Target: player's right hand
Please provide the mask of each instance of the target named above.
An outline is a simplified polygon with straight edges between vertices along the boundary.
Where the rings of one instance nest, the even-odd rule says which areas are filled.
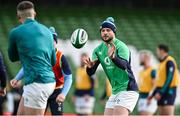
[[[14,79],[13,78],[10,82],[10,83],[13,88],[17,88],[18,86],[18,80]]]
[[[83,62],[85,63],[88,68],[94,67],[92,66],[94,65],[96,61],[94,61],[92,62],[88,56],[87,58],[85,58]]]
[[[108,44],[108,54],[111,59],[113,59],[115,56],[115,52],[116,48],[114,44],[115,43],[112,43]]]

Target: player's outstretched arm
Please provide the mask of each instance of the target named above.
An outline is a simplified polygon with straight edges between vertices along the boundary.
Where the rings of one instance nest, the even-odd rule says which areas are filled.
[[[65,99],[67,94],[68,94],[69,91],[71,87],[72,83],[72,75],[71,70],[67,61],[64,55],[62,55],[61,62],[62,62],[62,66],[60,67],[62,67],[62,71],[64,78],[64,85],[61,93],[57,96],[56,101],[56,102],[60,103],[58,102],[64,102]]]
[[[88,75],[91,76],[95,73],[97,68],[100,63],[99,60],[91,61],[89,57],[87,57],[84,61],[84,62],[87,66],[86,70]]]

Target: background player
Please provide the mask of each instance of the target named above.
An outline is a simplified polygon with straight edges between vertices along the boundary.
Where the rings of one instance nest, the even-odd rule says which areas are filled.
[[[9,59],[13,62],[18,61],[20,60],[23,66],[24,70],[24,80],[25,84],[23,88],[23,93],[19,106],[17,115],[42,115],[44,114],[47,103],[47,101],[49,97],[53,92],[55,88],[55,78],[54,74],[52,70],[52,66],[55,65],[56,61],[56,57],[55,50],[53,44],[53,37],[51,33],[47,27],[39,23],[35,20],[36,12],[35,12],[33,3],[29,1],[21,1],[17,6],[17,15],[19,20],[22,24],[17,27],[12,29],[9,35],[9,46],[8,51]]]
[[[176,63],[173,57],[168,54],[169,50],[168,46],[163,44],[159,44],[157,48],[157,55],[160,62],[157,73],[156,86],[156,87],[152,95],[152,96],[149,97],[149,101],[150,100],[154,97],[157,101],[158,99],[158,109],[159,115],[174,115],[174,104],[176,97],[177,86],[179,85],[179,81],[178,68]]]
[[[72,76],[70,68],[65,56],[64,56],[60,50],[58,50],[56,46],[58,41],[57,40],[57,33],[55,31],[54,27],[51,27],[49,28],[53,35],[54,41],[54,45],[56,49],[56,63],[53,67],[53,69],[56,79],[56,87],[52,95],[49,97],[48,102],[48,103],[50,106],[51,111],[52,115],[62,115],[63,113],[63,103],[68,92],[69,92],[72,82]],[[22,77],[24,72],[23,73],[23,69],[21,69],[17,75],[16,78],[11,81],[11,85],[15,88],[18,82]]]
[[[108,97],[110,97],[112,93],[112,88],[110,83],[107,77],[106,80],[104,91],[101,97],[100,98],[101,103],[104,104],[104,100]]]
[[[3,107],[4,97],[6,94],[6,81],[7,77],[5,68],[2,54],[1,53],[0,51],[0,115],[3,115]]]
[[[73,99],[75,105],[76,113],[79,115],[91,115],[93,112],[95,100],[94,95],[94,80],[95,82],[94,76],[89,76],[86,71],[86,66],[84,62],[83,62],[86,57],[87,59],[88,55],[86,53],[82,53],[81,56],[80,60],[81,64],[80,67],[78,67],[76,71],[75,86],[75,91],[74,93],[75,95]]]
[[[94,49],[92,58],[91,62],[90,58],[86,58],[84,62],[86,63],[87,67],[87,72],[89,76],[92,76],[95,72],[100,62],[111,84],[112,88],[112,94],[106,104],[104,115],[128,115],[130,111],[131,112],[132,112],[135,106],[138,99],[139,94],[138,93],[138,88],[132,71],[130,66],[131,58],[130,52],[128,48],[122,41],[118,40],[115,36],[116,31],[116,27],[114,23],[114,18],[110,17],[103,21],[100,27],[101,36],[103,41],[98,47]]]
[[[139,76],[138,83],[140,98],[139,96],[138,107],[138,111],[140,115],[152,115],[156,112],[157,106],[157,101],[153,99],[151,103],[149,105],[148,103],[148,99],[147,99],[149,95],[149,94],[153,89],[155,87],[155,83],[156,71],[153,67],[151,63],[151,52],[146,50],[142,50],[139,55],[140,61],[140,65],[144,68],[140,71]]]

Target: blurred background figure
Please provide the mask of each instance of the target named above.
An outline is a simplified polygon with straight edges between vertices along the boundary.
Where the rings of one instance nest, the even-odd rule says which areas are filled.
[[[105,104],[106,99],[105,101],[105,99],[110,97],[112,93],[112,88],[110,83],[107,77],[106,80],[104,91],[100,99],[101,103],[104,104]]]
[[[94,78],[95,80],[94,76],[90,77],[88,75],[86,72],[86,67],[84,63],[83,64],[84,59],[88,57],[88,55],[86,53],[82,53],[81,56],[80,60],[81,64],[80,67],[77,68],[75,80],[75,89],[73,101],[74,101],[75,109],[77,114],[80,115],[89,115],[93,113],[95,100],[94,93]]]
[[[17,87],[12,89],[11,92],[13,96],[13,105],[14,103],[13,107],[13,111],[12,115],[16,115],[18,110],[19,104],[23,91],[22,85],[21,85]]]
[[[179,85],[180,79],[179,81],[179,77],[178,68],[175,59],[171,56],[169,54],[169,50],[168,46],[164,44],[159,44],[157,48],[157,56],[160,62],[158,68],[157,72],[156,87],[153,93],[149,98],[149,101],[151,101],[153,97],[154,98],[158,101],[158,111],[159,115],[174,115],[175,106],[174,105],[176,98],[177,88]]]
[[[4,114],[3,113],[3,108],[4,110],[3,105],[3,103],[5,98],[6,92],[6,78],[7,80],[6,74],[6,70],[4,64],[3,57],[0,51],[0,115]]]
[[[138,83],[139,91],[140,95],[138,103],[138,111],[140,115],[152,115],[156,112],[157,106],[157,101],[153,99],[151,103],[149,104],[148,105],[148,101],[147,99],[149,95],[149,94],[153,89],[155,85],[156,70],[153,67],[151,63],[151,55],[152,55],[150,51],[146,50],[142,50],[139,55],[140,65],[141,65],[143,69],[140,71],[138,79]]]

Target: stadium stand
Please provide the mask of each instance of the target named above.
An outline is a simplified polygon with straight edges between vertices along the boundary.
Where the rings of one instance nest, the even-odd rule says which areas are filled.
[[[50,11],[46,9],[39,9],[38,12],[40,13],[36,19],[39,20],[48,26],[54,26],[59,34],[61,39],[69,39],[73,30],[79,27],[84,28],[88,32],[89,36],[89,40],[95,40],[99,39],[99,26],[101,21],[108,16],[112,16],[116,19],[115,22],[118,28],[117,32],[117,36],[125,42],[130,45],[136,46],[138,50],[144,49],[148,49],[155,53],[156,47],[159,43],[165,43],[169,45],[171,49],[171,53],[176,59],[180,57],[180,51],[179,47],[180,43],[179,41],[180,37],[180,15],[178,15],[178,12],[168,11],[165,14],[165,11],[137,11],[139,10],[133,11],[117,9],[110,11],[106,10],[102,11],[97,10],[79,9],[70,9],[66,12],[65,10],[61,9],[54,9],[54,11],[52,7]],[[9,61],[7,56],[8,38],[8,33],[10,29],[18,24],[14,11],[5,9],[1,9],[0,16],[0,49],[3,53],[5,57],[5,62],[9,71],[9,76],[12,77],[15,75],[19,68],[19,64],[13,64]],[[70,98],[67,99],[69,100],[66,104],[70,106],[69,103],[71,102]],[[180,66],[180,60],[176,60],[179,66]]]

